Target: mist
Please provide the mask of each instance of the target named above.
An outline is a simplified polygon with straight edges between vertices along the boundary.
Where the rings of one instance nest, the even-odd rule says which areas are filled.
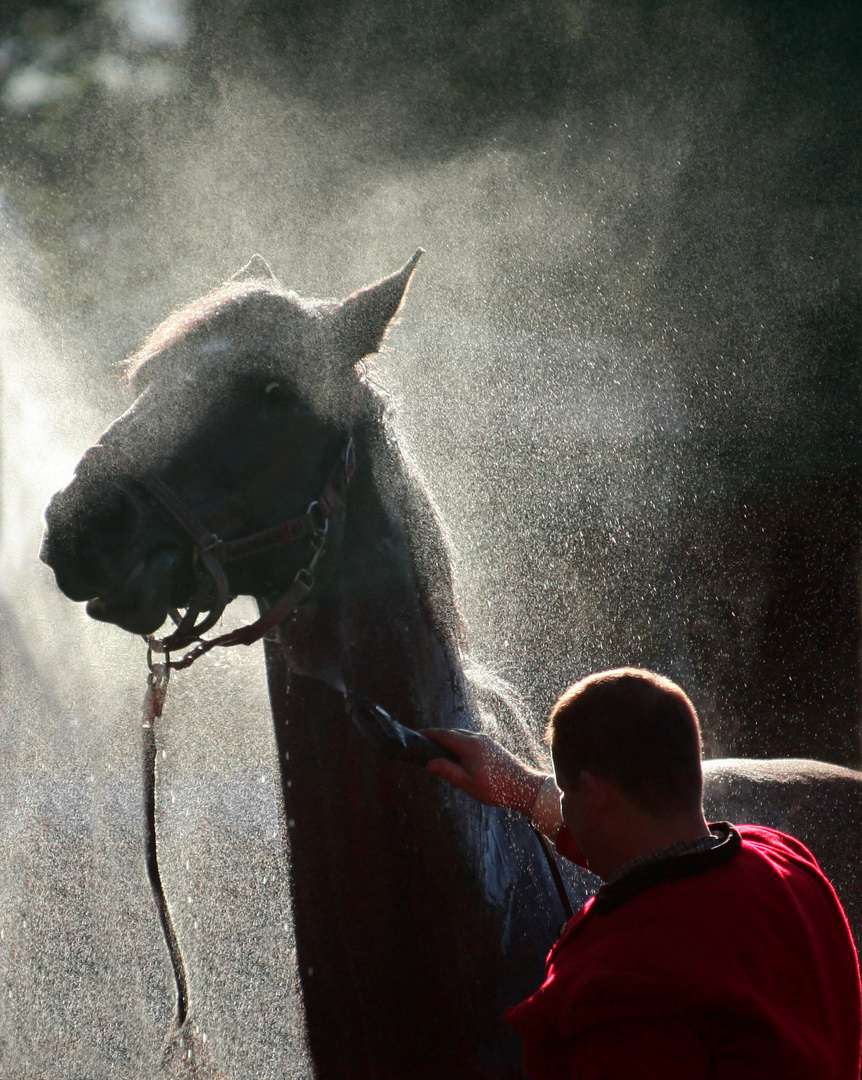
[[[708,755],[783,753],[859,765],[860,389],[860,13],[853,3],[546,3],[287,3],[106,0],[41,8],[8,3],[0,34],[2,453],[0,469],[3,730],[0,817],[7,856],[0,878],[0,1073],[11,1078],[162,1076],[160,1040],[170,1015],[171,987],[139,848],[139,713],[145,673],[143,645],[91,620],[61,595],[37,558],[43,506],[108,422],[130,404],[116,366],[170,310],[225,280],[258,251],[286,286],[305,296],[342,297],[396,269],[420,245],[426,249],[399,322],[374,366],[392,401],[398,436],[420,468],[449,532],[458,593],[475,655],[526,697],[537,728],[561,688],[591,670],[625,663],[653,667],[682,681],[701,711]],[[175,679],[165,719],[159,793],[169,892],[177,901],[198,1019],[216,1076],[308,1075],[293,960],[283,833],[261,656],[220,658]]]

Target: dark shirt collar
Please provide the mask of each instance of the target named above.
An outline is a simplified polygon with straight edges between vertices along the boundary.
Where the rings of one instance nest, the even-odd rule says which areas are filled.
[[[698,875],[723,865],[731,859],[741,847],[741,837],[732,825],[722,822],[710,824],[710,836],[675,844],[632,860],[622,866],[598,892],[592,909],[598,914],[607,914],[646,890],[658,885]]]

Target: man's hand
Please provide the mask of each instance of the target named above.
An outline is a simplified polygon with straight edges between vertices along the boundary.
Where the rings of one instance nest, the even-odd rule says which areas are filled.
[[[431,760],[426,767],[428,772],[446,781],[454,788],[463,790],[474,799],[487,805],[508,807],[519,811],[529,818],[535,801],[546,776],[522,762],[489,736],[460,729],[442,729],[426,728],[421,733],[457,754],[461,761],[453,762],[443,758]]]

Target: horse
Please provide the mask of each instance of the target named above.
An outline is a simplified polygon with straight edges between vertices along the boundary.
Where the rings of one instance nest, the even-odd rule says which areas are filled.
[[[727,758],[704,761],[704,808],[708,819],[761,824],[788,833],[803,842],[814,854],[842,901],[858,950],[862,944],[862,772],[834,764],[812,760],[788,758],[762,759]]]
[[[399,271],[341,301],[306,301],[283,288],[259,256],[227,283],[168,317],[125,366],[136,400],[84,455],[69,484],[48,505],[42,555],[66,596],[86,603],[89,615],[151,640],[170,614],[178,624],[162,650],[194,647],[235,595],[256,596],[262,616],[245,643],[262,635],[285,812],[296,944],[310,1051],[320,1078],[520,1077],[520,1046],[503,1022],[505,1007],[526,997],[541,981],[543,959],[566,916],[549,867],[526,820],[512,812],[480,806],[414,766],[381,753],[357,722],[357,701],[405,728],[491,726],[524,754],[536,749],[518,706],[487,677],[471,672],[441,522],[424,487],[394,437],[386,399],[363,360],[377,351],[401,305],[420,252]],[[593,891],[590,874],[568,874],[568,889],[576,906]]]
[[[507,811],[479,806],[367,739],[368,720],[389,723],[389,744],[425,727],[491,728],[507,745],[536,760],[538,746],[506,689],[472,671],[454,592],[444,530],[428,495],[395,438],[387,403],[363,359],[378,351],[402,304],[419,252],[397,272],[341,301],[305,301],[282,287],[259,256],[224,285],[168,317],[126,364],[127,377],[138,398],[83,457],[72,481],[48,506],[42,553],[63,592],[96,618],[149,638],[151,649],[192,649],[178,667],[216,646],[263,640],[287,829],[297,952],[311,1054],[319,1078],[513,1078],[521,1075],[520,1049],[503,1023],[504,1008],[534,990],[565,912],[527,821]],[[705,764],[705,802],[711,817],[789,826],[825,858],[860,938],[862,906],[852,864],[841,846],[823,847],[843,807],[856,833],[862,809],[862,774],[814,762],[778,763],[730,760]],[[257,624],[199,643],[234,595],[255,595],[262,615]],[[566,884],[576,907],[595,889],[596,879],[570,867]],[[178,626],[166,639],[153,638],[169,614]]]

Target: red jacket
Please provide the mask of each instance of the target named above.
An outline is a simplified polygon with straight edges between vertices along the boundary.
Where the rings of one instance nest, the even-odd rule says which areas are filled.
[[[528,1000],[508,1010],[507,1020],[524,1040],[526,1071],[531,1080],[776,1080],[858,1080],[860,1073],[860,982],[857,955],[842,907],[811,853],[799,841],[768,828],[741,826],[730,831],[721,859],[710,853],[664,862],[661,868],[641,871],[601,890],[569,923],[548,957],[546,982]],[[556,845],[562,854],[583,865],[583,855],[565,828]],[[686,877],[673,864],[695,859]]]

